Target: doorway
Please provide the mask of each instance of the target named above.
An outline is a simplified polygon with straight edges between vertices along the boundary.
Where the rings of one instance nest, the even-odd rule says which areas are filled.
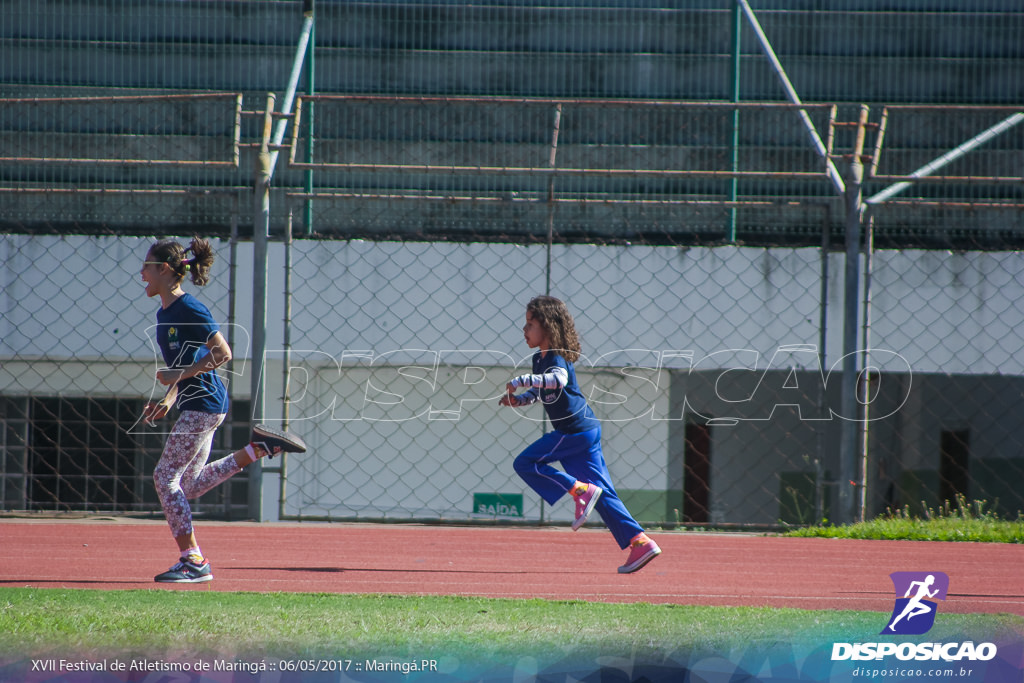
[[[969,430],[942,430],[940,437],[939,494],[939,502],[942,506],[948,501],[953,508],[958,507],[958,500],[961,496],[966,500],[969,495],[969,485],[970,435]]]
[[[683,521],[687,523],[708,523],[710,503],[710,475],[711,441],[710,426],[705,423],[687,422],[685,428],[683,495]]]

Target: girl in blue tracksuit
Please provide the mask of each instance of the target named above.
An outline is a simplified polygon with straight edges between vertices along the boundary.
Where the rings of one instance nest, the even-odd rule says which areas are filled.
[[[616,494],[602,453],[600,424],[582,394],[576,379],[574,365],[581,353],[581,345],[572,316],[563,302],[551,296],[537,296],[528,303],[523,331],[527,345],[538,350],[532,361],[532,373],[513,378],[506,386],[507,393],[500,401],[501,405],[519,407],[539,401],[543,404],[553,429],[525,449],[514,461],[514,470],[550,505],[567,493],[574,497],[576,508],[573,530],[580,528],[595,508],[622,549],[629,548],[628,561],[617,570],[621,573],[636,572],[662,552],[633,518]],[[549,463],[558,461],[565,471],[554,468]],[[519,388],[526,388],[525,392],[515,395]]]

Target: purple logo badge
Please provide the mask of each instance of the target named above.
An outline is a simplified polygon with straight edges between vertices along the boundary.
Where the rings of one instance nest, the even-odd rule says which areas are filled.
[[[893,582],[896,597],[893,612],[886,627],[881,633],[886,634],[918,635],[926,633],[933,626],[937,610],[936,600],[945,600],[949,585],[949,577],[943,572],[895,572],[889,575]]]

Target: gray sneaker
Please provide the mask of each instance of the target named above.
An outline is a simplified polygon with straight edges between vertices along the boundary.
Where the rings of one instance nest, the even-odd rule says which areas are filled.
[[[305,442],[298,436],[289,432],[260,424],[256,424],[253,429],[251,436],[251,442],[264,448],[270,457],[281,452],[294,453],[304,453],[307,449]]]
[[[154,582],[167,583],[197,583],[209,581],[213,579],[212,570],[209,562],[205,561],[200,565],[184,559],[183,559],[166,571],[154,577]]]

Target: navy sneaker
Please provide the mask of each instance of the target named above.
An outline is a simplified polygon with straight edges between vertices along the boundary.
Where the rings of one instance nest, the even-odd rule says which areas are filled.
[[[260,446],[267,451],[269,458],[280,452],[295,453],[304,453],[307,449],[305,442],[298,436],[286,431],[280,430],[261,424],[256,424],[252,431],[251,442]]]
[[[169,583],[199,583],[209,581],[213,579],[212,570],[209,562],[205,561],[201,564],[196,564],[184,558],[167,571],[154,577],[154,582]]]

